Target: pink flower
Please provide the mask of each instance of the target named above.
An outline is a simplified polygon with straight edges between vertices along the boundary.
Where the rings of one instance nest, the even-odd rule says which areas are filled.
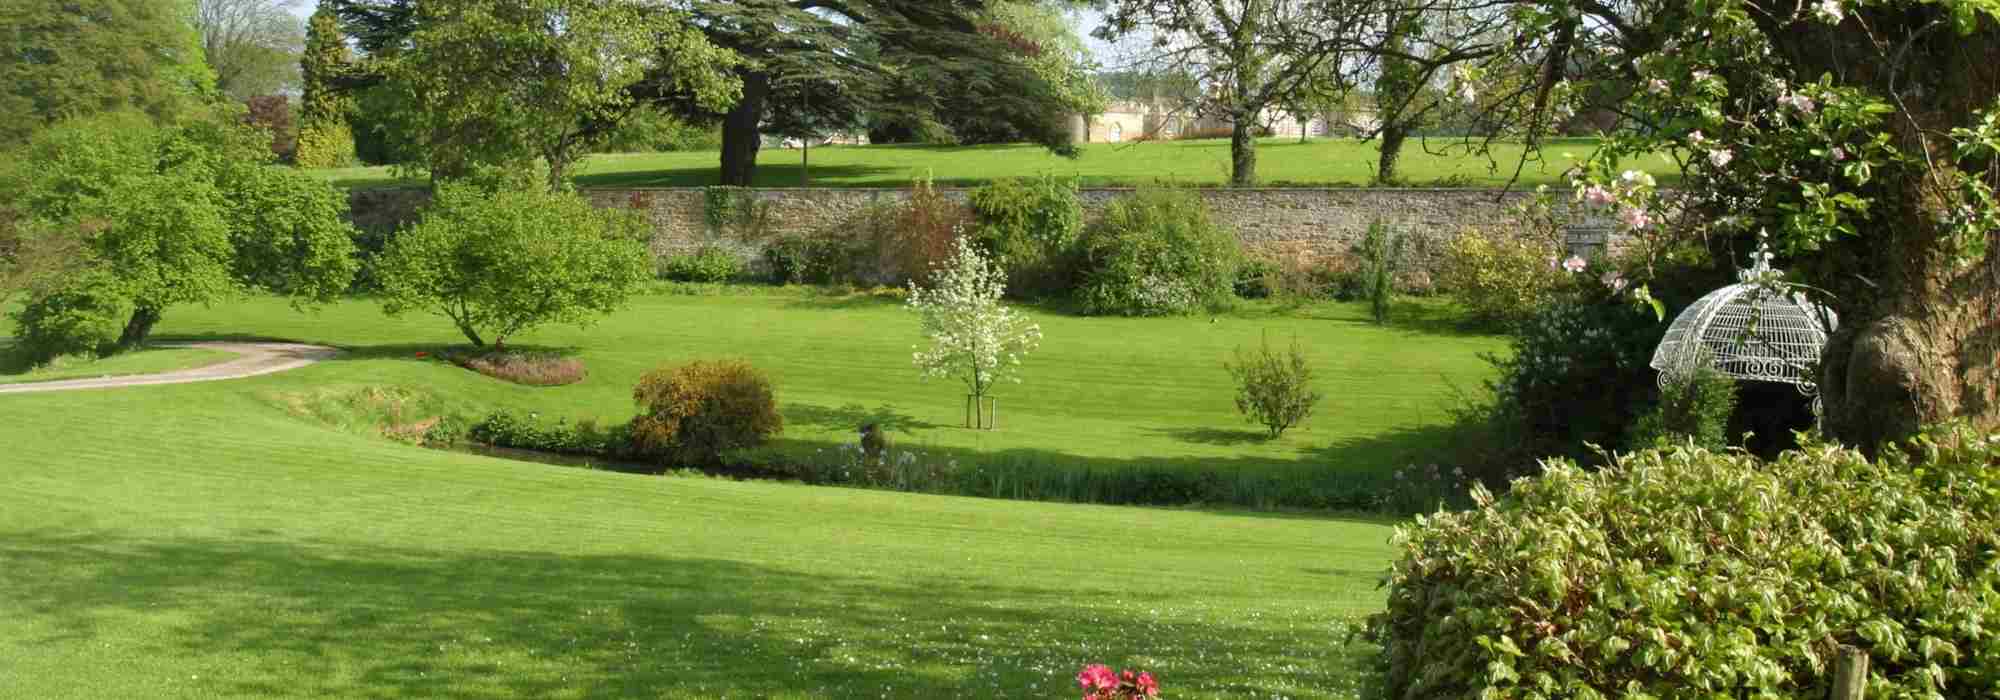
[[[1778,98],[1779,105],[1788,106],[1804,114],[1812,114],[1816,108],[1816,104],[1813,99],[1803,93],[1792,93]]]
[[[1148,697],[1157,697],[1159,693],[1157,682],[1149,672],[1141,672],[1138,675],[1136,686]]]
[[[1835,147],[1831,150],[1830,154],[1833,160],[1837,162],[1845,160],[1847,155],[1843,147]]]
[[[1642,208],[1636,207],[1629,207],[1620,212],[1620,220],[1630,229],[1636,230],[1646,228],[1652,224],[1653,220],[1649,213]]]
[[[1611,192],[1598,185],[1592,185],[1584,190],[1583,195],[1584,200],[1588,205],[1601,208],[1610,206],[1614,203],[1615,199]]]
[[[1733,159],[1733,153],[1727,149],[1716,149],[1709,152],[1708,157],[1709,162],[1716,168],[1722,168],[1727,166]]]
[[[1707,139],[1701,131],[1697,130],[1690,133],[1690,142],[1696,145],[1703,144]]]
[[[1578,273],[1583,271],[1587,267],[1587,262],[1579,256],[1573,255],[1563,262],[1563,269],[1571,273]]]
[[[1117,678],[1108,666],[1101,664],[1092,664],[1083,668],[1077,677],[1080,687],[1085,690],[1112,690],[1118,686]]]

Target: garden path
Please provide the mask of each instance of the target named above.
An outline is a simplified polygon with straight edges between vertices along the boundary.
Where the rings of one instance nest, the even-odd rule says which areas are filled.
[[[218,350],[239,355],[234,359],[201,367],[160,373],[10,384],[0,384],[0,394],[92,389],[201,382],[244,378],[299,368],[336,356],[341,351],[330,347],[293,343],[271,342],[231,342],[217,341],[162,344],[157,347],[180,347]]]

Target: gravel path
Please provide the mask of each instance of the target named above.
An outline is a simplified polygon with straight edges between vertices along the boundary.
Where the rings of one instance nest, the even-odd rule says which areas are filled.
[[[0,384],[0,394],[110,388],[226,380],[262,375],[303,367],[335,356],[340,352],[334,348],[304,344],[268,342],[194,342],[162,344],[155,347],[181,347],[217,350],[238,354],[237,358],[208,366],[162,373],[9,384]]]

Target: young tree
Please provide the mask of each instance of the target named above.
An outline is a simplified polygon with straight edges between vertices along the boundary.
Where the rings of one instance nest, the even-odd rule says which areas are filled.
[[[1924,424],[1961,417],[1986,430],[2000,424],[2000,239],[2000,104],[2000,8],[1979,0],[1900,0],[1792,2],[1729,0],[1699,6],[1663,0],[1608,4],[1523,0],[1513,61],[1542,67],[1533,94],[1530,128],[1544,131],[1567,110],[1607,101],[1628,123],[1594,160],[1588,194],[1595,203],[1621,191],[1620,161],[1670,148],[1688,156],[1682,200],[1665,207],[1657,197],[1616,198],[1619,219],[1636,231],[1677,230],[1727,243],[1767,230],[1788,264],[1839,315],[1839,326],[1821,355],[1820,389],[1828,432],[1843,440],[1871,447],[1907,436]]]
[[[186,6],[175,0],[11,0],[0,4],[0,35],[8,38],[0,54],[0,147],[21,143],[36,131],[64,119],[126,109],[142,111],[156,118],[167,118],[199,103],[212,83],[194,37]]]
[[[517,187],[490,193],[466,184],[443,183],[420,221],[399,232],[380,257],[376,274],[381,284],[384,311],[392,317],[410,311],[426,311],[450,319],[471,344],[483,347],[489,337],[500,347],[507,338],[541,325],[559,323],[583,326],[622,307],[633,291],[652,274],[642,220],[621,211],[598,209],[573,192],[549,192],[537,187]]]
[[[372,58],[386,85],[405,97],[407,138],[422,152],[433,180],[463,176],[479,165],[519,166],[540,157],[547,164],[550,190],[560,188],[573,164],[609,133],[634,103],[628,89],[648,76],[689,94],[693,104],[717,109],[735,99],[739,87],[727,71],[734,61],[733,55],[709,43],[682,14],[638,0],[431,0],[414,6],[414,29],[395,51]]]
[[[295,85],[300,71],[300,54],[305,32],[305,25],[292,11],[302,0],[196,0],[195,24],[200,33],[204,56],[215,73],[217,90],[239,102],[255,96],[279,93]]]
[[[925,378],[956,378],[964,382],[975,404],[975,412],[996,382],[1017,381],[1021,359],[1038,346],[1042,336],[1040,327],[1001,302],[1005,289],[1005,272],[996,262],[989,260],[967,236],[960,235],[950,262],[936,270],[927,289],[912,282],[908,306],[921,315],[922,331],[932,344],[928,349],[919,346],[913,360]]]
[[[355,159],[355,145],[348,118],[354,100],[343,92],[342,81],[351,71],[351,56],[330,6],[323,1],[310,20],[300,61],[302,88],[297,144],[294,161],[300,168],[327,168],[343,165]]]
[[[131,315],[118,341],[121,347],[142,344],[168,307],[183,303],[209,303],[246,290],[258,289],[291,296],[297,307],[326,302],[345,291],[356,269],[351,227],[342,220],[346,198],[329,184],[293,171],[269,167],[268,135],[240,124],[240,116],[227,114],[160,129],[137,114],[123,113],[64,123],[37,135],[22,152],[21,165],[0,182],[0,208],[20,212],[37,225],[79,237],[99,269],[109,274],[109,290],[131,304]]]

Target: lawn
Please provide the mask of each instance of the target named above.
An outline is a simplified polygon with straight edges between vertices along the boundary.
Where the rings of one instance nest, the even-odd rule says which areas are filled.
[[[79,361],[72,359],[64,359],[42,367],[30,369],[0,366],[0,383],[36,382],[166,372],[200,367],[226,360],[233,356],[228,353],[196,348],[155,347],[136,352],[124,353],[93,361]],[[8,351],[8,343],[0,340],[0,356]]]
[[[1055,156],[1039,146],[1015,145],[951,147],[898,145],[821,147],[810,150],[811,185],[831,187],[902,187],[915,178],[930,176],[940,185],[975,185],[1000,178],[1050,173],[1078,178],[1084,186],[1129,186],[1164,182],[1215,186],[1228,181],[1230,157],[1226,139],[1089,145],[1076,160]],[[1264,139],[1257,148],[1259,181],[1274,186],[1362,185],[1371,182],[1378,153],[1375,142],[1330,137],[1301,144],[1291,139]],[[578,185],[605,187],[692,187],[718,184],[718,155],[714,152],[594,155],[576,172]],[[1460,142],[1455,139],[1431,139],[1427,145],[1412,141],[1400,158],[1405,180],[1415,185],[1500,186],[1513,179],[1522,148],[1518,145],[1498,144],[1491,160],[1446,147]],[[1595,138],[1552,139],[1543,149],[1540,161],[1527,163],[1520,173],[1519,185],[1564,184],[1563,172],[1597,147]],[[759,154],[754,184],[764,187],[801,186],[800,151],[766,147]],[[343,188],[417,183],[397,180],[387,167],[359,167],[315,171]],[[1677,170],[1664,156],[1657,163],[1638,164],[1664,178]]]
[[[382,319],[369,303],[342,303],[316,316],[294,315],[278,300],[170,310],[161,332],[178,337],[248,334],[334,342],[354,349],[350,357],[295,371],[230,382],[0,397],[0,698],[363,697],[1070,697],[1075,669],[1090,661],[1153,668],[1173,697],[1356,697],[1367,659],[1351,622],[1382,604],[1375,585],[1390,555],[1387,526],[1365,519],[1032,503],[699,478],[639,476],[523,463],[411,447],[288,414],[285,397],[357,386],[410,385],[472,403],[511,403],[547,411],[618,414],[629,379],[658,362],[725,354],[749,356],[776,375],[795,440],[831,439],[854,415],[886,406],[921,440],[1112,459],[1237,459],[1282,468],[1342,465],[1334,456],[1424,416],[1440,371],[1473,377],[1478,363],[1462,357],[1492,340],[1359,324],[1354,308],[1330,307],[1311,316],[1128,320],[1041,317],[1050,337],[1023,386],[1009,391],[1003,432],[983,435],[948,428],[951,388],[916,383],[905,359],[915,326],[898,308],[869,301],[762,295],[729,297],[647,297],[592,331],[548,330],[520,342],[579,346],[594,375],[586,384],[550,389],[513,388],[413,354],[452,340],[441,321]],[[1237,434],[1213,355],[1266,329],[1311,342],[1331,399],[1313,429],[1275,444],[1191,438]]]
[[[957,455],[975,461],[1031,462],[1075,470],[1147,469],[1283,475],[1305,479],[1376,476],[1418,457],[1437,443],[1452,385],[1471,389],[1489,373],[1480,353],[1504,348],[1499,338],[1454,332],[1442,305],[1427,300],[1404,305],[1402,324],[1372,325],[1362,304],[1329,304],[1289,312],[1253,305],[1238,313],[1174,318],[1088,318],[1031,310],[1045,335],[1041,348],[1026,360],[1023,382],[999,387],[999,431],[964,430],[964,388],[955,382],[921,380],[909,357],[920,336],[915,315],[893,300],[757,287],[722,287],[723,296],[649,294],[592,328],[551,327],[510,340],[517,347],[543,347],[578,353],[590,372],[585,382],[553,389],[504,384],[433,359],[438,348],[463,341],[443,319],[418,315],[388,320],[371,301],[347,301],[314,314],[297,314],[280,299],[259,299],[212,308],[178,307],[169,311],[158,332],[166,338],[208,339],[247,335],[349,347],[349,356],[331,366],[280,375],[256,392],[279,408],[313,403],[366,387],[401,387],[436,397],[475,416],[500,407],[556,418],[621,423],[634,413],[630,390],[644,371],[697,358],[742,357],[771,374],[786,423],[783,437],[763,456],[800,458],[853,441],[860,424],[876,422],[902,447]],[[1297,339],[1310,355],[1325,399],[1312,419],[1272,441],[1238,415],[1223,360],[1266,335],[1278,346]]]

